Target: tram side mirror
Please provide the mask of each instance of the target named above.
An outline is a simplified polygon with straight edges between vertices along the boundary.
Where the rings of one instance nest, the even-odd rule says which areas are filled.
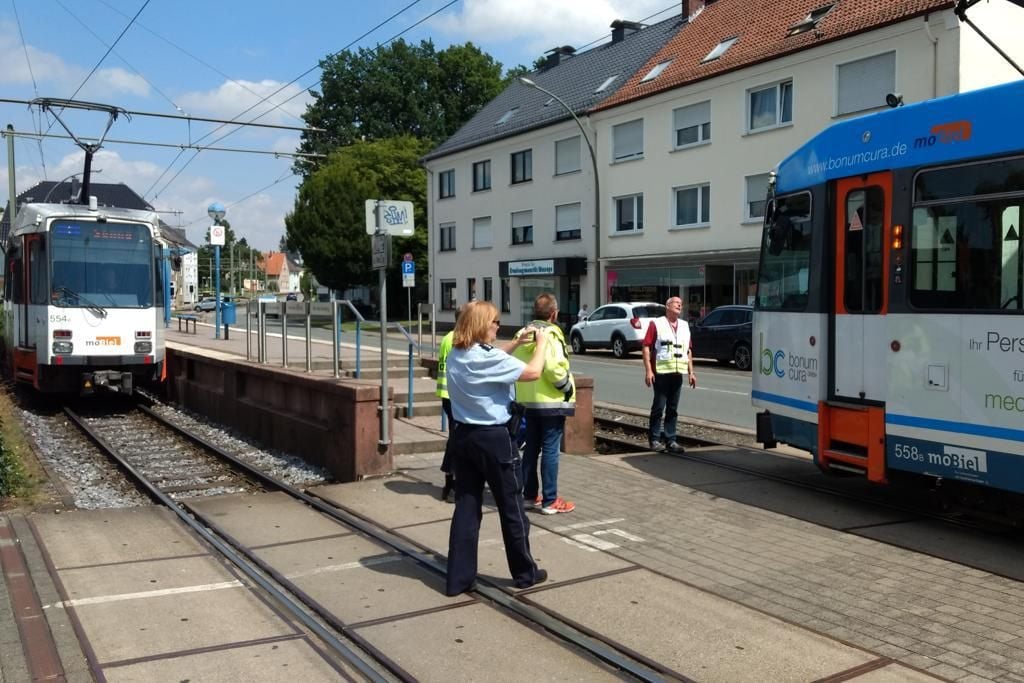
[[[181,256],[173,256],[171,259],[172,270],[176,272],[181,270],[182,260]]]

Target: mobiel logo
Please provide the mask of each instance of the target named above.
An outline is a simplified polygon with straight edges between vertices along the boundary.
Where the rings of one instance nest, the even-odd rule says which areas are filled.
[[[803,382],[817,377],[818,358],[808,357],[788,353],[784,350],[775,350],[765,347],[764,340],[764,333],[759,333],[759,369],[762,375],[769,376],[773,374],[780,378],[784,378],[788,375],[790,380]]]
[[[87,340],[85,343],[86,346],[118,346],[121,344],[121,340],[120,336],[97,336],[95,340]]]
[[[930,129],[930,135],[915,138],[913,146],[916,149],[933,146],[937,144],[948,144],[958,142],[965,142],[971,139],[972,131],[972,125],[970,121],[964,120],[947,123],[937,124]]]

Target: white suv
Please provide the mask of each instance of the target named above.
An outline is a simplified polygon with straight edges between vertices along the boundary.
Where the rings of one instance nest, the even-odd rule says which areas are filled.
[[[572,326],[570,333],[570,342],[574,353],[583,354],[589,349],[602,348],[610,348],[615,357],[622,358],[630,352],[640,349],[651,320],[665,314],[665,305],[651,302],[623,302],[606,304],[594,310],[587,319]]]

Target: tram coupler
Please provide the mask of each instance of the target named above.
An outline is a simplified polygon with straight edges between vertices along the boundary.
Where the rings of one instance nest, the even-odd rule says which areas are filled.
[[[774,437],[770,411],[764,411],[757,414],[755,421],[756,431],[755,440],[763,445],[764,449],[771,449],[777,447],[777,442]]]
[[[133,376],[131,372],[124,372],[112,370],[103,370],[82,374],[80,396],[89,396],[94,394],[98,388],[117,393],[122,393],[130,395],[133,393]]]

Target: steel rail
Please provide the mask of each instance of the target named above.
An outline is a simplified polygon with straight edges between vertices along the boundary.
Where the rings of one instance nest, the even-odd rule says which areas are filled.
[[[271,596],[345,661],[350,664],[370,681],[385,683],[387,679],[383,677],[357,653],[342,642],[332,633],[295,604],[295,602],[257,572],[232,548],[186,513],[176,502],[156,487],[132,465],[118,455],[116,451],[103,437],[76,414],[72,409],[65,407],[64,412],[73,423],[79,428],[110,458],[121,468],[153,499],[171,510],[185,524],[236,566],[243,574]]]
[[[446,576],[446,565],[410,541],[382,528],[362,515],[316,495],[295,488],[270,476],[215,445],[158,415],[148,408],[140,406],[142,411],[186,438],[209,449],[241,469],[264,485],[282,491],[303,502],[319,512],[380,542],[441,576]],[[637,658],[570,625],[540,608],[523,602],[485,578],[478,577],[475,588],[470,591],[542,627],[556,636],[639,680],[652,682],[679,678],[679,674],[653,662],[640,662]]]

